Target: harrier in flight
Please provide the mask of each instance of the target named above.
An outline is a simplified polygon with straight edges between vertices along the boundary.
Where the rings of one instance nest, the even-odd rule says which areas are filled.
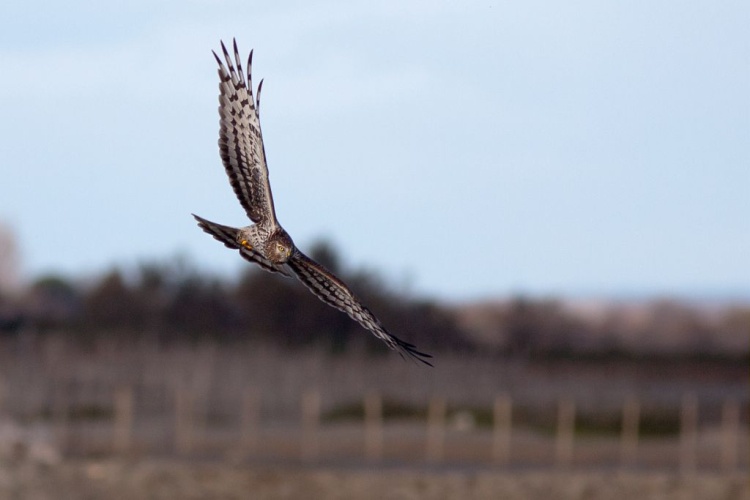
[[[344,312],[403,356],[408,356],[431,366],[427,360],[430,356],[417,350],[415,346],[399,339],[388,332],[374,315],[364,306],[344,283],[321,265],[305,255],[298,249],[276,218],[259,119],[259,101],[262,84],[261,80],[254,100],[251,76],[252,50],[247,61],[247,78],[245,78],[235,40],[233,61],[223,43],[221,45],[226,65],[215,52],[220,80],[219,112],[220,118],[219,148],[222,161],[236,196],[253,224],[242,228],[235,228],[214,223],[193,214],[202,229],[229,248],[238,250],[242,257],[261,266],[265,270],[289,276],[295,275],[307,288],[323,302]]]

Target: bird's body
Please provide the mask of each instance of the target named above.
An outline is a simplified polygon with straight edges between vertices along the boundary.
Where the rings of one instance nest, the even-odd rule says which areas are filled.
[[[295,275],[306,287],[322,301],[344,312],[398,352],[429,365],[429,355],[416,350],[415,346],[401,340],[387,332],[378,319],[360,302],[343,282],[322,266],[302,253],[276,219],[258,113],[261,82],[254,100],[251,76],[252,50],[248,59],[247,80],[244,75],[235,41],[233,61],[223,43],[221,44],[226,64],[214,53],[219,66],[220,88],[220,136],[219,141],[220,155],[234,192],[253,224],[242,228],[220,225],[194,215],[200,227],[229,248],[238,250],[242,257],[259,265],[265,270],[289,276]]]

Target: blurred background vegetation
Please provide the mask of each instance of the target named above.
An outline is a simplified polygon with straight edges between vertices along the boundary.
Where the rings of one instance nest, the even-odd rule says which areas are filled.
[[[386,349],[347,316],[321,303],[295,280],[276,276],[249,265],[236,280],[227,280],[202,271],[185,258],[177,257],[128,267],[114,268],[94,278],[69,277],[53,274],[38,277],[28,286],[14,291],[0,290],[0,331],[9,336],[26,329],[39,333],[63,332],[82,343],[103,336],[172,342],[203,339],[227,342],[252,338],[288,347],[319,347],[335,354],[354,350],[377,353]],[[747,359],[750,352],[750,304],[702,302],[665,299],[619,301],[528,297],[520,296],[474,303],[443,303],[398,290],[374,272],[343,268],[336,249],[323,240],[312,247],[311,255],[347,282],[393,333],[429,352],[444,352],[538,358],[553,357],[662,357]]]
[[[673,465],[692,428],[701,429],[701,464],[714,468],[725,462],[728,471],[748,459],[717,451],[721,442],[730,451],[741,446],[736,436],[748,423],[747,365],[750,360],[750,303],[739,300],[690,300],[665,297],[628,299],[515,296],[480,301],[449,302],[418,296],[388,282],[376,271],[348,268],[330,242],[318,241],[309,254],[347,282],[392,333],[434,355],[435,368],[417,367],[402,360],[344,314],[320,302],[297,281],[266,272],[248,263],[236,278],[210,274],[183,256],[119,266],[90,276],[43,275],[23,283],[12,235],[6,231],[0,244],[0,410],[19,426],[16,439],[26,447],[41,430],[56,456],[106,454],[119,449],[145,453],[229,453],[253,421],[259,444],[250,455],[259,460],[298,457],[305,444],[306,406],[311,404],[321,430],[322,455],[333,458],[359,455],[360,434],[338,436],[353,424],[366,421],[367,398],[377,401],[379,418],[389,426],[381,440],[397,460],[422,461],[425,434],[431,455],[430,430],[437,420],[446,430],[446,459],[489,461],[489,439],[497,433],[499,401],[512,401],[513,463],[548,465],[558,446],[564,405],[575,405],[569,433],[578,435],[578,464],[586,465],[621,462],[618,441],[628,411],[636,411],[638,432],[645,441],[639,461],[661,467]],[[588,442],[590,436],[607,437],[607,446]]]

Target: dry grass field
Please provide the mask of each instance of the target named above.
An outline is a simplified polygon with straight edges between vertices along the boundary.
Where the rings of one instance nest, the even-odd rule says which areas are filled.
[[[727,476],[715,473],[699,473],[686,478],[663,472],[622,473],[589,471],[561,473],[535,470],[529,471],[457,470],[449,469],[313,467],[231,465],[182,461],[145,460],[141,461],[97,460],[68,460],[55,466],[25,464],[0,470],[0,498],[44,500],[76,499],[151,500],[197,499],[322,500],[450,500],[495,499],[544,500],[559,499],[664,500],[675,499],[738,500],[750,498],[750,484],[746,475]]]
[[[265,346],[201,344],[170,346],[97,344],[77,345],[52,336],[0,341],[0,499],[497,499],[750,499],[748,472],[748,383],[746,366],[716,362],[670,363],[560,361],[555,364],[439,355],[434,369],[420,368],[393,356],[330,356],[317,351],[286,352]],[[638,401],[639,440],[630,442],[632,455],[624,461],[623,405],[630,397]],[[512,419],[498,428],[498,400],[512,402]]]

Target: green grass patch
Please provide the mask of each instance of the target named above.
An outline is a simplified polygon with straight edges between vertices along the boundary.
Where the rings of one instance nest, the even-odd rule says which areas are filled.
[[[382,404],[383,420],[425,420],[427,414],[426,407],[422,407],[418,406],[391,400],[384,400]],[[323,421],[331,423],[346,421],[359,421],[364,420],[364,402],[357,402],[338,406],[325,413],[322,417]]]
[[[622,413],[618,411],[586,412],[578,411],[575,417],[575,434],[582,436],[605,436],[612,437],[619,436],[622,431]],[[542,409],[520,406],[513,406],[512,426],[531,430],[551,436],[557,432],[557,406]],[[653,409],[641,413],[639,423],[639,436],[644,437],[672,437],[679,433],[680,422],[677,410]],[[494,416],[492,406],[449,406],[446,410],[446,422],[449,427],[461,416],[469,415],[473,428],[492,429]],[[383,404],[383,421],[404,420],[426,421],[428,412],[427,405],[417,405],[384,399]],[[364,405],[361,401],[335,407],[323,415],[323,422],[330,423],[349,421],[362,421],[364,417]]]

